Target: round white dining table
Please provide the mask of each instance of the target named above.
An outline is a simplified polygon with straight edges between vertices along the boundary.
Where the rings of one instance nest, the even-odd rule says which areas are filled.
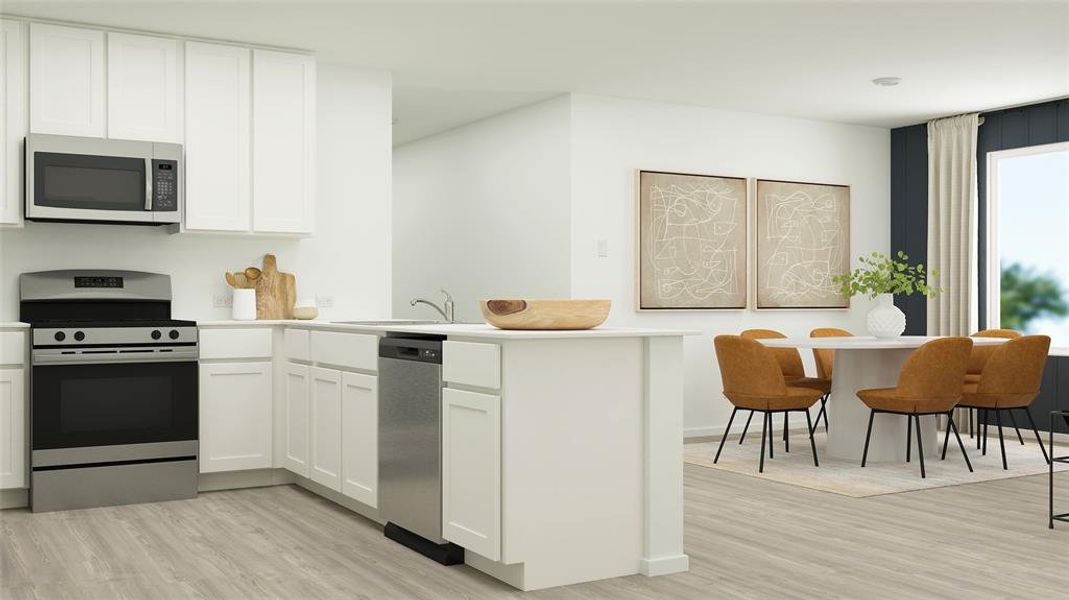
[[[939,336],[902,336],[895,338],[880,338],[860,337],[774,338],[756,340],[767,346],[835,350],[831,393],[827,408],[828,422],[828,436],[825,454],[836,458],[861,461],[870,411],[855,394],[859,389],[895,387],[901,367],[914,349]],[[876,414],[868,454],[868,461],[905,461],[906,452],[907,420],[905,416],[890,414]],[[937,440],[937,416],[921,417],[921,434],[926,456],[932,456],[942,440]],[[972,337],[974,345],[996,345],[1006,342],[1003,338]],[[915,448],[916,436],[914,432],[912,442]]]

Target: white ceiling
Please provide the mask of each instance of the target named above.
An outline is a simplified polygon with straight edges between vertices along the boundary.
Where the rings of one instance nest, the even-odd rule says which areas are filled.
[[[678,3],[662,2],[404,2],[372,3],[303,1],[191,2],[144,0],[137,2],[32,2],[3,0],[2,10],[9,14],[315,50],[322,61],[386,69],[395,73],[395,143],[403,143],[550,96],[570,91],[672,102],[888,127],[920,122],[931,117],[1069,96],[1069,2],[1032,2],[735,2]],[[877,89],[869,80],[881,76],[902,76],[901,86]]]

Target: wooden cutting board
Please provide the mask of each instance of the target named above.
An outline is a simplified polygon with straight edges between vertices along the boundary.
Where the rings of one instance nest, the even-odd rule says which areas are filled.
[[[295,275],[278,271],[276,256],[268,254],[263,257],[263,265],[260,276],[254,280],[256,293],[257,319],[262,320],[280,320],[293,318],[293,308],[296,302],[296,290]]]

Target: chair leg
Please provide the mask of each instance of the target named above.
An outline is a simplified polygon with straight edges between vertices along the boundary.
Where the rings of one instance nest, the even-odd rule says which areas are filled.
[[[773,449],[774,445],[773,441],[774,437],[774,423],[772,411],[767,413],[768,429],[768,455],[770,459],[774,459],[774,454]]]
[[[734,419],[738,411],[738,407],[733,407],[733,410],[730,417],[729,416],[729,421],[722,436],[718,449],[714,458],[714,464],[717,463],[722,451],[724,444],[729,433]]]
[[[911,449],[912,427],[912,416],[907,415],[907,442],[906,463],[911,462]]]
[[[922,478],[926,478],[923,449],[923,445],[919,415],[914,415],[913,417],[916,421],[916,433],[918,448],[918,457],[920,465],[921,473]]]
[[[754,411],[751,410],[746,422],[744,429],[740,437],[739,444],[742,444],[746,436],[747,431],[751,421],[754,414]]]
[[[823,415],[825,431],[826,435],[828,432],[828,415],[826,405],[831,393],[824,395],[821,400],[822,406],[821,410],[821,414]],[[819,418],[818,421],[819,424]]]
[[[1005,445],[1003,436],[1003,432],[1001,420],[1001,414],[1003,411],[999,409],[995,409],[996,423],[997,426],[1003,466],[1004,470],[1008,470],[1008,468],[1005,450]]]
[[[950,425],[952,422],[952,416],[953,408],[948,413],[948,422],[945,433],[944,442],[942,447],[941,460],[945,460],[946,456],[951,426]]]
[[[765,458],[765,446],[767,434],[767,428],[770,415],[767,413],[763,413],[762,422],[762,427],[761,450],[759,462],[759,473],[763,473],[764,462]]]
[[[809,431],[809,436],[813,458],[815,466],[819,467],[819,463],[816,450],[813,429],[813,425],[811,421],[808,409],[804,410],[807,422],[807,428]]]
[[[872,430],[875,411],[870,409],[870,415],[868,423],[866,437],[864,447],[862,460],[861,467],[865,467],[867,460],[867,454]]]
[[[789,424],[788,419],[789,411],[784,411],[784,426],[783,439],[786,453],[789,453]]]
[[[1030,411],[1030,407],[1024,407],[1023,410],[1027,416],[1040,447],[1045,461],[1050,465],[1051,461],[1046,451],[1042,440]]]
[[[968,418],[968,431],[970,439],[974,437],[974,432],[973,430],[975,418],[975,409],[971,408],[967,408],[966,410]]]
[[[974,471],[970,460],[966,452],[964,445],[953,420],[952,409],[948,414],[948,429],[953,429],[955,436],[970,473]],[[944,459],[945,457],[946,448],[944,444]]]
[[[982,413],[983,415],[983,425],[982,448],[982,455],[985,456],[987,451],[988,431],[989,425],[987,421],[988,417],[988,412],[986,408]]]
[[[1010,418],[1011,423],[1015,429],[1020,445],[1024,445],[1024,441],[1020,430],[1018,426],[1014,415],[1012,409],[1006,411]]]

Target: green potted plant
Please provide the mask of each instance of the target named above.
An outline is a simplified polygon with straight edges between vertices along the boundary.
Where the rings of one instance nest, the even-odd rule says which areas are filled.
[[[906,327],[905,314],[893,304],[894,295],[909,296],[916,292],[930,298],[935,297],[940,290],[928,282],[928,276],[935,277],[939,274],[934,270],[929,274],[922,263],[912,265],[907,262],[910,257],[899,250],[894,258],[877,252],[861,256],[859,262],[861,266],[849,273],[833,276],[833,282],[839,286],[844,296],[849,297],[863,294],[877,301],[877,305],[867,314],[867,327],[870,334],[878,338],[894,338],[900,336]]]

